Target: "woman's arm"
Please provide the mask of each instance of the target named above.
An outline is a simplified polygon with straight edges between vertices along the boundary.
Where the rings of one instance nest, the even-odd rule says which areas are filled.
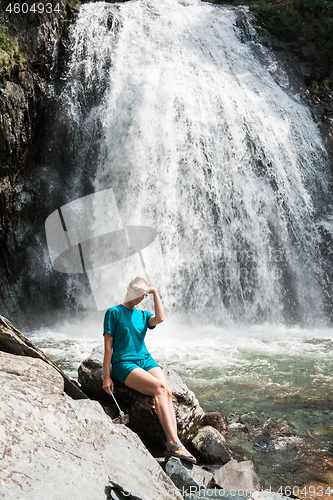
[[[164,311],[163,306],[158,290],[155,288],[150,288],[150,291],[147,293],[152,293],[154,297],[154,304],[155,314],[149,318],[149,326],[154,326],[164,321]]]
[[[104,333],[104,349],[103,372],[103,388],[110,396],[113,389],[113,382],[110,376],[110,368],[112,353],[112,345],[113,337],[108,333]]]

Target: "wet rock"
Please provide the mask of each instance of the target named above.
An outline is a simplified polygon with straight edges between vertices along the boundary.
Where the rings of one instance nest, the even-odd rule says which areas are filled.
[[[181,496],[173,484],[136,435],[123,425],[114,425],[98,403],[90,400],[73,400],[46,380],[31,378],[0,371],[0,454],[2,458],[0,476],[1,492],[3,497],[13,500],[34,500],[46,497],[50,500],[75,499],[85,500],[98,499],[105,500],[107,493],[113,492],[113,498],[133,498],[144,500],[181,500]]]
[[[217,485],[226,490],[242,490],[249,491],[258,490],[260,487],[259,481],[254,469],[252,461],[237,462],[236,460],[232,460],[216,471],[214,473],[214,479]]]
[[[192,445],[193,445],[198,455],[204,462],[213,464],[214,463],[220,463],[224,464],[230,460],[231,456],[227,448],[226,441],[223,435],[219,431],[214,428],[210,426],[207,426],[201,429],[192,441]]]
[[[25,315],[34,325],[40,317],[36,312],[45,313],[49,303],[52,310],[56,303],[54,296],[52,300],[48,297],[49,291],[43,284],[47,271],[47,262],[41,274],[37,275],[43,259],[41,241],[45,238],[42,234],[44,221],[51,210],[48,209],[49,192],[44,194],[44,185],[48,191],[47,182],[43,175],[40,180],[33,171],[41,161],[42,132],[45,128],[45,122],[50,113],[45,111],[49,101],[49,79],[55,66],[54,59],[55,47],[60,37],[64,40],[68,38],[68,28],[73,17],[67,0],[56,0],[57,9],[50,12],[31,11],[19,14],[1,9],[2,22],[8,29],[6,36],[18,46],[17,55],[0,68],[0,198],[0,278],[2,285],[0,292],[1,313],[19,322]],[[34,2],[27,2],[24,6],[31,6]],[[29,269],[29,280],[27,280],[27,269]],[[30,303],[34,304],[33,311]]]
[[[101,344],[94,348],[91,353],[80,365],[78,369],[78,379],[83,389],[91,398],[107,402],[109,399],[103,389],[103,368],[104,346]]]
[[[129,414],[130,428],[136,432],[147,445],[153,443],[164,448],[165,436],[156,414],[153,398],[142,394],[127,387],[114,378],[114,394],[120,406],[124,412]],[[173,394],[173,401],[177,420],[179,437],[184,443],[190,440],[195,436],[204,413],[193,393],[173,370],[165,366],[160,365],[165,375]],[[102,390],[102,368],[104,352],[104,348],[101,344],[93,350],[90,356],[82,362],[78,370],[80,383],[83,389],[91,397],[100,401],[106,408],[107,413],[114,418],[118,414],[112,399]]]
[[[205,414],[204,418],[201,424],[203,426],[210,426],[218,430],[221,434],[225,436],[229,436],[230,435],[230,431],[228,422],[227,417],[222,414],[218,412],[210,412]]]
[[[88,397],[67,377],[63,371],[59,368],[36,346],[18,330],[7,319],[0,315],[0,351],[20,356],[25,356],[34,358],[38,358],[50,366],[61,375],[64,383],[64,391],[74,399],[84,399]]]
[[[171,457],[167,462],[165,466],[165,472],[170,478],[184,496],[186,491],[188,492],[201,489],[202,488],[206,488],[210,486],[212,482],[213,475],[207,471],[196,465],[187,463],[175,457]]]
[[[3,18],[9,28],[9,34],[24,52],[24,57],[19,63],[14,60],[7,65],[8,81],[4,82],[4,87],[0,101],[0,112],[2,119],[0,126],[0,141],[2,145],[0,153],[0,174],[12,173],[25,166],[28,152],[37,131],[47,95],[47,86],[45,80],[51,73],[54,46],[64,25],[64,20],[66,16],[64,0],[59,0],[58,5],[60,9],[51,13],[43,12],[30,12],[24,15],[20,15],[3,11]]]
[[[253,440],[256,445],[265,450],[278,449],[284,448],[288,446],[291,447],[297,446],[298,441],[295,437],[295,432],[287,425],[269,420],[265,422],[255,421],[248,428],[249,435]]]

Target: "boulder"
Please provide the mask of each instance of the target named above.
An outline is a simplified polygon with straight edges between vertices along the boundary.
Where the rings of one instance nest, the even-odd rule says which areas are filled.
[[[175,485],[181,492],[183,495],[185,490],[187,490],[192,487],[197,488],[198,486],[197,484],[191,476],[188,469],[183,465],[179,458],[171,457],[167,462],[165,468],[166,473]]]
[[[2,316],[0,316],[0,351],[6,352],[11,354],[30,357],[39,359],[53,367],[62,377],[64,382],[64,391],[74,399],[84,399],[88,397],[65,375],[65,373],[58,367],[36,346],[18,330],[11,324],[11,322]]]
[[[212,482],[213,475],[207,471],[196,465],[186,463],[175,457],[171,457],[167,462],[165,466],[165,471],[174,484],[175,484],[180,491],[182,495],[195,491],[199,491],[200,489],[209,487]]]
[[[202,420],[201,425],[204,426],[209,426],[213,427],[219,431],[222,435],[226,436],[230,436],[230,431],[228,422],[227,417],[222,414],[218,412],[207,412],[209,413],[205,413],[204,419]]]
[[[80,365],[78,369],[78,379],[82,388],[89,397],[103,401],[108,401],[107,395],[103,389],[103,367],[104,347],[103,343],[94,348],[91,353]]]
[[[53,367],[40,359],[23,356],[14,355],[0,351],[0,371],[3,372],[19,376],[21,380],[26,380],[26,378],[33,379],[37,381],[43,381],[44,384],[48,384],[60,392],[64,392],[64,380],[60,373]]]
[[[138,436],[125,426],[113,424],[98,402],[87,400],[74,400],[60,390],[58,384],[50,384],[47,373],[50,368],[45,364],[46,375],[43,381],[40,371],[36,374],[29,358],[27,358],[27,374],[30,369],[32,377],[20,375],[25,371],[20,367],[17,374],[0,371],[0,456],[2,457],[0,475],[0,496],[12,500],[33,500],[45,498],[52,500],[74,499],[87,500],[123,499],[152,500],[181,500],[181,495],[168,477],[143,445]],[[40,360],[36,360],[38,369],[42,366]]]
[[[226,441],[223,435],[216,429],[210,426],[206,426],[201,428],[198,433],[192,441],[192,445],[195,447],[196,456],[201,458],[204,462],[213,464],[214,463],[221,463],[223,464],[231,460],[231,456],[228,450],[226,445]]]
[[[247,461],[239,462],[233,459],[221,468],[214,472],[214,479],[216,484],[225,490],[241,490],[251,492],[260,488],[259,480],[254,470],[252,461]]]
[[[142,394],[127,387],[114,379],[114,394],[122,410],[129,414],[130,428],[136,432],[147,445],[152,444],[164,447],[165,436],[156,414],[153,398]],[[196,434],[204,414],[193,392],[188,389],[186,385],[176,373],[168,367],[160,365],[165,375],[173,394],[173,399],[178,426],[179,437],[184,442],[191,440]],[[113,417],[117,415],[117,411],[111,397],[102,390],[102,370],[104,347],[100,345],[94,349],[89,357],[81,363],[78,371],[79,375],[79,381],[83,389],[89,396],[98,400],[105,406],[107,413]]]

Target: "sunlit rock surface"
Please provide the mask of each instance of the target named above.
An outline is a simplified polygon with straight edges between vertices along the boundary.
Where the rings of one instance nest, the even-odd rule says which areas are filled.
[[[237,462],[237,460],[231,460],[226,464],[215,472],[214,477],[216,483],[225,490],[233,490],[231,489],[251,491],[260,489],[259,481],[254,469],[252,461]]]
[[[9,320],[2,316],[0,316],[0,350],[11,354],[30,357],[34,358],[38,358],[47,364],[51,365],[61,376],[64,382],[64,389],[66,393],[75,399],[83,399],[88,398],[67,376],[60,368],[53,363],[51,359],[47,356],[36,346],[17,329],[13,325]]]
[[[0,371],[0,455],[2,459],[0,477],[0,496],[12,500],[21,499],[74,499],[87,500],[108,498],[111,486],[124,491],[127,498],[164,500],[182,498],[173,484],[143,445],[139,438],[125,426],[113,424],[97,402],[86,400],[73,400],[61,391],[57,384],[50,384],[48,374],[44,380],[23,376],[20,368],[20,375]],[[50,367],[45,364],[45,371],[49,371]]]
[[[9,374],[15,375],[21,378],[17,379],[25,381],[28,379],[34,379],[39,382],[42,381],[45,386],[48,384],[52,388],[61,392],[64,392],[64,380],[58,371],[54,368],[40,359],[23,356],[18,356],[0,351],[0,371]]]

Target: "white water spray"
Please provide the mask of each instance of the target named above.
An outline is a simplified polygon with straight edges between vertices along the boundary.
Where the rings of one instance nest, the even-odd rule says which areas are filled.
[[[196,313],[201,322],[243,323],[287,321],[318,324],[323,318],[323,299],[318,234],[315,226],[317,209],[313,201],[313,192],[325,191],[325,153],[318,130],[309,111],[289,89],[287,75],[268,51],[260,45],[243,9],[220,7],[195,1],[156,0],[121,3],[118,11],[103,2],[83,5],[73,36],[77,36],[75,51],[82,54],[80,65],[86,75],[85,82],[104,81],[103,108],[98,107],[103,120],[104,133],[101,156],[95,180],[96,191],[112,188],[125,225],[146,225],[158,230],[164,261],[164,268],[156,285],[164,290],[163,302],[169,310]],[[120,29],[116,36],[106,20],[112,9]],[[107,52],[112,54],[107,73],[102,62]],[[237,24],[239,20],[247,24],[247,40]],[[98,25],[98,44],[94,39],[92,18]],[[72,86],[72,102],[78,103]]]

